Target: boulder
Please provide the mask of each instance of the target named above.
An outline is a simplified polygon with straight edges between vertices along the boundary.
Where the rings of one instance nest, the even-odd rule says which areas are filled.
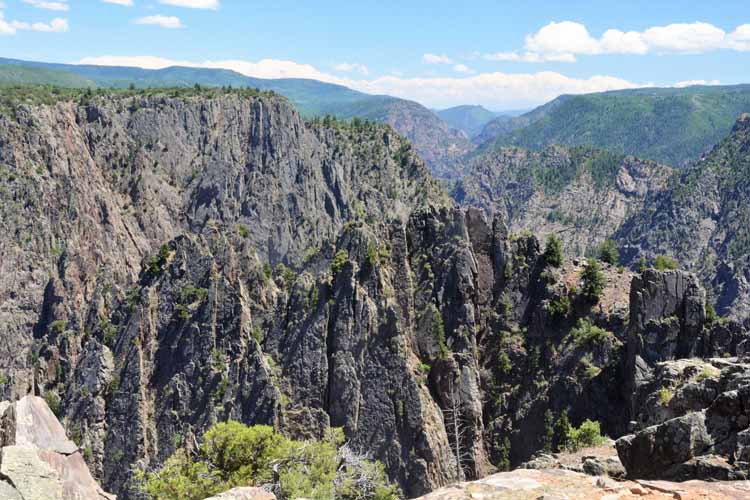
[[[0,499],[46,500],[115,500],[115,496],[105,493],[92,476],[77,446],[67,438],[64,429],[42,398],[31,396],[25,396],[15,403],[5,402],[0,405],[0,446]]]
[[[748,474],[747,459],[750,454],[750,386],[746,385],[739,389],[723,392],[704,410],[687,414],[650,427],[617,440],[616,447],[621,460],[630,478],[683,480],[694,479],[746,479]]]

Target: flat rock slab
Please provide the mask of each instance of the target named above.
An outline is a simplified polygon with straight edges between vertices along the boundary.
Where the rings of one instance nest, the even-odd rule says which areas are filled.
[[[7,500],[24,500],[18,491],[6,481],[0,480],[0,499]]]
[[[7,446],[2,449],[0,457],[0,474],[11,481],[15,488],[24,500],[60,500],[63,496],[63,488],[58,474],[44,461],[39,457],[37,448],[29,446]]]
[[[58,475],[62,484],[63,491],[62,500],[115,500],[116,496],[105,493],[91,475],[89,470],[81,454],[77,452],[72,455],[64,455],[46,450],[39,450],[38,453],[41,459],[48,464]]]
[[[719,482],[690,481],[683,483],[660,481],[619,481],[598,479],[584,474],[561,469],[540,470],[532,469],[519,469],[511,472],[501,473],[473,482],[458,483],[435,491],[416,500],[608,500],[634,500],[638,499],[657,500],[750,500],[750,481]]]
[[[15,444],[21,446],[35,446],[40,449],[53,451],[66,455],[78,452],[78,446],[66,437],[65,430],[42,398],[31,396],[25,396],[15,403],[16,433]]]
[[[218,495],[207,498],[204,500],[276,500],[275,495],[261,488],[251,487],[239,487],[227,491]]]

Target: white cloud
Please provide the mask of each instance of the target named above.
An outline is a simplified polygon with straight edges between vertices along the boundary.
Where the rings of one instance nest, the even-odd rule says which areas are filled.
[[[430,53],[425,53],[422,58],[422,61],[427,64],[452,64],[454,63],[452,59],[445,55],[438,55]]]
[[[215,10],[219,8],[220,4],[219,0],[159,0],[159,3],[167,5],[196,9],[206,9]]]
[[[363,75],[369,75],[369,70],[366,65],[355,63],[340,63],[333,66],[336,71],[345,72],[357,72]]]
[[[0,12],[0,35],[14,35],[19,31],[55,32],[64,32],[68,31],[69,27],[67,19],[57,18],[53,19],[48,23],[44,23],[40,22],[32,23],[23,22],[15,20],[11,21],[6,21],[2,12]]]
[[[23,0],[24,3],[31,5],[37,8],[49,10],[62,11],[69,11],[69,5],[64,1],[57,1],[35,0]]]
[[[265,59],[256,62],[240,60],[224,60],[197,62],[173,60],[151,56],[104,56],[87,58],[77,61],[81,64],[131,66],[158,69],[174,65],[197,67],[230,69],[245,75],[260,78],[308,78],[342,85],[371,94],[387,94],[417,101],[430,107],[448,107],[459,104],[476,103],[499,109],[534,106],[548,101],[562,94],[577,94],[643,86],[626,80],[610,76],[595,76],[585,79],[576,79],[554,72],[542,72],[522,74],[492,73],[483,73],[462,77],[433,77],[411,78],[393,75],[367,79],[342,78],[322,72],[313,66],[285,60]]]
[[[687,80],[685,81],[678,82],[673,85],[673,87],[681,88],[698,85],[720,85],[720,80]]]
[[[553,62],[575,62],[576,58],[573,54],[563,53],[541,54],[534,52],[527,52],[523,53],[513,52],[497,52],[499,53],[484,54],[480,56],[484,59],[491,61],[522,62],[532,63]]]
[[[453,70],[457,72],[466,74],[470,74],[474,73],[474,70],[463,64],[457,64],[453,66]]]
[[[750,51],[750,24],[745,24],[737,27],[728,37],[728,44],[730,48],[740,51]]]
[[[550,53],[589,54],[597,53],[598,49],[598,42],[590,36],[585,26],[579,23],[568,21],[564,21],[559,23],[553,22],[541,28],[538,32],[526,36],[525,44],[526,49],[532,52],[545,54]]]
[[[124,6],[133,6],[133,0],[101,0],[105,3],[114,4]]]
[[[575,55],[622,54],[672,53],[681,54],[698,54],[720,49],[731,49],[739,51],[750,51],[750,25],[746,24],[738,27],[730,34],[711,24],[703,22],[679,23],[649,28],[642,32],[611,29],[604,32],[600,38],[593,37],[584,25],[573,21],[551,22],[535,33],[526,36],[525,40],[526,58],[513,52],[499,53],[506,55],[507,59],[494,59],[500,60],[526,61],[538,55],[541,60],[551,60],[550,57],[560,56],[567,60],[574,59]]]
[[[178,17],[173,16],[155,15],[140,18],[136,20],[136,24],[149,25],[156,25],[168,29],[174,29],[185,28]]]

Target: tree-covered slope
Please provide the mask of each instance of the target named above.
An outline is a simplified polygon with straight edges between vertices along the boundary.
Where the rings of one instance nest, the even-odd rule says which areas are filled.
[[[53,85],[63,87],[91,87],[95,86],[94,82],[88,79],[76,74],[64,71],[29,67],[8,64],[4,64],[0,66],[0,86],[17,85],[37,85],[42,84]]]
[[[511,116],[504,116],[498,117],[498,114],[488,110],[480,105],[461,105],[437,111],[437,114],[445,121],[454,128],[462,131],[466,133],[468,137],[473,137],[479,133],[487,123],[496,118],[510,120]]]
[[[724,138],[731,130],[735,120],[740,113],[750,111],[750,85],[731,86],[699,86],[684,88],[642,89],[573,96],[563,96],[540,108],[507,123],[490,122],[481,137],[486,141],[484,147],[512,145],[533,149],[541,149],[550,144],[577,145],[588,145],[677,166],[696,160],[712,146]]]

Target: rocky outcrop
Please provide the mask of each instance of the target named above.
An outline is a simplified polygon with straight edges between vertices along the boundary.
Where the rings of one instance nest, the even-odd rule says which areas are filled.
[[[681,267],[695,272],[710,291],[717,310],[721,314],[742,320],[750,315],[750,283],[748,254],[748,226],[745,222],[750,216],[750,210],[744,201],[750,194],[746,180],[750,174],[750,129],[746,115],[738,120],[729,136],[718,144],[696,164],[674,178],[664,192],[649,196],[644,205],[644,209],[632,215],[614,236],[624,247],[623,257],[634,264],[642,256],[649,258],[659,254],[670,255],[677,259]]]
[[[205,499],[206,500],[277,500],[274,494],[261,488],[251,487],[239,487]]]
[[[0,404],[2,437],[0,453],[0,498],[14,500],[114,500],[116,496],[107,494],[101,489],[88,470],[78,446],[67,438],[63,428],[42,398],[26,396],[14,403],[6,402]]]
[[[589,500],[608,500],[612,499],[631,500],[645,499],[650,500],[694,499],[709,498],[713,500],[743,500],[750,494],[750,485],[745,482],[735,483],[718,483],[699,481],[676,482],[660,481],[618,481],[602,478],[593,478],[584,474],[560,469],[552,470],[519,470],[491,475],[479,481],[454,484],[419,498],[419,500],[456,500],[468,498],[479,498],[491,500],[549,500],[566,499]]]
[[[580,256],[596,251],[599,245],[608,238],[631,216],[641,210],[647,198],[665,189],[673,169],[656,163],[587,148],[570,148],[551,146],[537,153],[516,148],[504,148],[483,152],[472,159],[459,182],[453,188],[453,196],[459,203],[480,207],[503,214],[514,232],[531,231],[543,242],[550,233],[561,237],[566,252],[572,256]]]
[[[676,480],[697,479],[714,479],[727,480],[748,479],[748,461],[750,450],[747,438],[750,433],[750,386],[745,385],[738,389],[720,394],[707,409],[686,414],[620,439],[616,443],[619,455],[630,477],[672,479]]]

